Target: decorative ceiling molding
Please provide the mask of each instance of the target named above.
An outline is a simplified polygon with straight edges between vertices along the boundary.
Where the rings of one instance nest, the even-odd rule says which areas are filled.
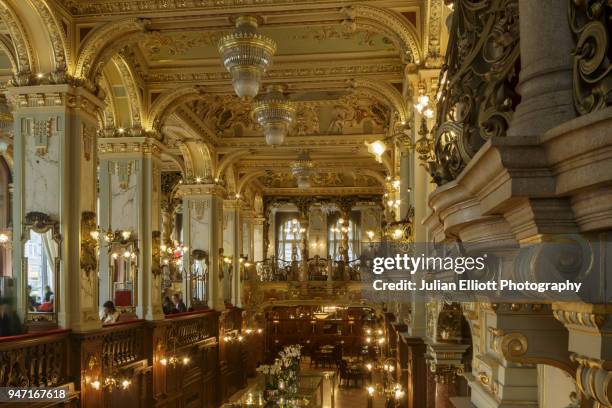
[[[131,126],[133,127],[142,128],[142,120],[144,113],[143,103],[139,89],[132,71],[129,65],[121,55],[115,55],[111,60],[118,70],[121,76],[122,82],[125,88],[128,99],[128,105],[130,110]]]
[[[287,137],[283,145],[278,147],[276,151],[281,151],[287,149],[294,151],[296,147],[306,147],[310,148],[323,147],[364,147],[364,142],[372,142],[378,139],[384,138],[385,134],[372,134],[350,135],[335,135],[323,134],[325,135],[303,136],[291,135]],[[224,148],[262,148],[267,146],[262,135],[261,137],[244,137],[222,138],[219,142],[219,152],[225,152]]]
[[[150,21],[138,18],[131,18],[107,23],[96,28],[85,37],[83,44],[79,52],[73,76],[89,82],[92,84],[100,71],[109,59],[113,56],[114,52],[110,52],[107,50],[117,51],[133,41],[137,41],[146,30]]]
[[[340,10],[351,20],[359,26],[366,28],[372,28],[378,32],[382,32],[386,34],[396,41],[399,47],[402,61],[406,63],[413,63],[418,65],[422,59],[419,44],[419,36],[414,26],[400,14],[388,9],[385,9],[368,5],[358,4],[344,7]]]
[[[0,50],[6,55],[9,60],[10,64],[11,64],[12,72],[15,73],[19,71],[19,62],[12,39],[8,35],[0,33]]]
[[[350,88],[367,90],[373,93],[377,97],[387,101],[391,108],[395,109],[399,117],[399,121],[407,124],[411,116],[410,110],[399,91],[387,82],[369,80],[367,79],[351,79],[348,83]]]
[[[59,19],[49,5],[47,0],[28,0],[28,3],[35,8],[38,13],[45,24],[45,27],[49,35],[55,62],[55,72],[60,72],[67,73],[67,70],[71,63],[71,56],[67,38]]]
[[[118,2],[110,2],[106,0],[57,0],[69,13],[75,16],[91,16],[103,14],[130,14],[157,13],[161,11],[167,12],[172,11],[183,14],[187,11],[204,11],[210,14],[213,11],[222,11],[229,10],[233,13],[248,12],[273,10],[279,7],[289,7],[297,9],[301,6],[308,7],[315,5],[325,6],[338,4],[338,1],[322,0],[226,0],[222,1],[214,0],[125,0]],[[365,2],[373,2],[377,0],[361,0]]]
[[[148,129],[157,129],[164,125],[167,117],[179,106],[192,100],[201,98],[204,94],[202,87],[190,86],[181,86],[183,87],[174,88],[166,91],[157,97],[151,105],[147,117],[145,125]]]
[[[324,77],[328,80],[335,78],[343,80],[347,77],[362,76],[373,76],[398,81],[403,80],[404,67],[398,60],[388,59],[366,60],[353,59],[345,61],[306,61],[281,64],[278,60],[266,74],[264,82],[316,79]],[[227,84],[231,79],[229,74],[219,68],[205,71],[198,67],[177,69],[171,68],[154,68],[149,70],[144,79],[152,85],[167,85],[171,83],[193,84],[212,83],[220,83]]]
[[[34,55],[34,51],[22,23],[9,2],[5,0],[0,0],[0,17],[5,24],[14,45],[18,63],[17,77],[22,76],[27,76],[29,81],[29,76],[36,72],[38,67],[35,62]]]
[[[443,0],[427,0],[427,17],[425,21],[426,26],[425,31],[426,37],[423,43],[424,48],[423,53],[425,57],[425,61],[424,63],[427,68],[440,68],[444,61],[444,59],[441,53],[441,38],[443,21],[442,20],[444,7]]]
[[[311,196],[315,195],[338,196],[372,195],[380,195],[384,193],[384,187],[311,187],[306,189],[292,188],[265,188],[264,186],[263,191],[264,195],[277,196]]]

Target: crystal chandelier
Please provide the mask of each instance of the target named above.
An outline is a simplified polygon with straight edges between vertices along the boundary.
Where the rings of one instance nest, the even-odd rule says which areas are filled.
[[[295,118],[296,107],[283,95],[283,90],[282,86],[276,85],[270,85],[267,89],[267,93],[254,103],[253,114],[254,119],[263,127],[267,145],[278,145],[282,144],[287,133]]]
[[[315,167],[315,163],[311,159],[309,154],[306,150],[299,153],[297,160],[296,160],[290,164],[292,174],[295,178],[297,182],[298,188],[303,189],[311,187],[311,177],[316,173]]]
[[[236,30],[231,34],[222,37],[218,45],[218,49],[221,54],[224,66],[230,72],[234,89],[237,95],[242,98],[253,98],[258,94],[261,79],[271,62],[272,57],[276,50],[276,43],[270,38],[257,33],[258,22],[255,16],[241,16],[236,19]]]

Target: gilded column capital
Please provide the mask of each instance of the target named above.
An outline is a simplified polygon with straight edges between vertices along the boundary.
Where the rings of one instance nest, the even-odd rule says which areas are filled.
[[[98,138],[98,151],[101,157],[109,158],[112,157],[130,155],[145,155],[160,156],[165,147],[159,140],[146,136],[134,137],[127,136],[123,137],[102,137]]]
[[[27,112],[35,108],[37,112],[42,108],[60,108],[77,109],[91,118],[97,121],[98,112],[104,109],[105,104],[101,99],[83,87],[77,87],[67,84],[59,84],[55,85],[39,85],[16,87],[10,87],[7,91],[7,97],[12,101],[14,108],[17,112]]]
[[[217,184],[181,184],[178,188],[177,193],[177,197],[182,198],[196,197],[209,196],[213,196],[223,198],[225,194],[226,190],[221,186]]]
[[[238,209],[238,210],[242,207],[243,203],[243,201],[238,198],[232,198],[230,199],[224,199],[223,204],[223,208],[226,209]]]
[[[612,406],[612,361],[608,360],[602,360],[583,356],[575,353],[571,355],[571,360],[578,365],[575,378],[577,386],[583,394],[590,399],[596,400],[603,406],[608,407]]]
[[[464,371],[463,359],[463,355],[470,345],[465,344],[447,343],[439,342],[427,344],[427,350],[425,356],[430,370],[434,375],[435,382],[445,384],[454,383],[456,375],[462,375]]]

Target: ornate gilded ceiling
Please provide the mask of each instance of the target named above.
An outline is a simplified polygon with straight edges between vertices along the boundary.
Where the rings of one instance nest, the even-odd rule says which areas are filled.
[[[231,178],[235,189],[259,191],[265,193],[301,194],[288,168],[300,150],[308,149],[320,168],[312,183],[312,192],[319,194],[366,194],[382,192],[385,176],[395,164],[391,161],[377,163],[367,151],[364,143],[390,136],[404,128],[411,118],[409,76],[419,69],[439,65],[442,53],[444,9],[443,0],[366,0],[362,1],[298,0],[45,0],[64,32],[57,34],[71,47],[67,70],[76,77],[82,76],[105,92],[107,106],[103,121],[108,129],[152,129],[161,133],[168,148],[164,155],[164,170],[181,171],[187,176]],[[218,37],[233,31],[235,17],[254,13],[261,19],[260,32],[276,41],[278,50],[262,84],[281,84],[297,107],[297,118],[283,145],[274,149],[266,145],[261,130],[251,117],[251,104],[234,96],[230,77],[222,65],[217,49]],[[0,48],[0,80],[4,83],[12,76],[10,48]],[[3,23],[0,27],[1,43],[11,42],[10,31]],[[3,21],[12,18],[4,12]]]

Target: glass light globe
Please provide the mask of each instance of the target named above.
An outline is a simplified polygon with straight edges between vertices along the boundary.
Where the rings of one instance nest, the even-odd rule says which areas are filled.
[[[284,124],[276,123],[271,123],[264,125],[264,132],[267,145],[281,145],[284,141],[285,137],[287,133],[287,129]]]
[[[261,74],[258,72],[247,70],[243,70],[236,66],[231,72],[232,74],[232,83],[236,94],[241,98],[252,99],[258,94],[261,82]]]

